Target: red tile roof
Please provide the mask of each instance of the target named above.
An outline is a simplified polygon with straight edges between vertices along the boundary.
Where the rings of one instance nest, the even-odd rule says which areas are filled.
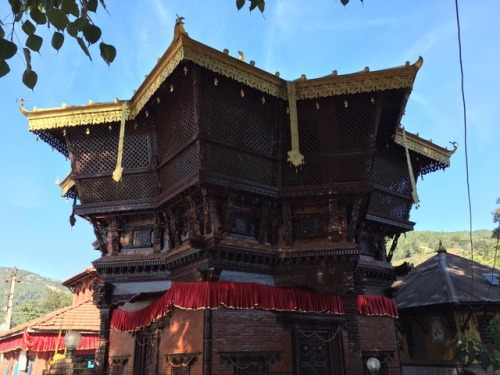
[[[0,341],[13,336],[23,333],[25,327],[31,332],[54,332],[71,330],[75,330],[81,333],[97,333],[100,329],[100,313],[98,308],[94,305],[92,301],[84,301],[84,302],[57,310],[48,314],[12,328],[10,330],[0,333]]]

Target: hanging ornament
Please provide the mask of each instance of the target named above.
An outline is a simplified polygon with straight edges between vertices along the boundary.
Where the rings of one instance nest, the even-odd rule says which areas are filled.
[[[214,80],[214,86],[218,86],[218,80],[216,77]]]
[[[319,102],[316,102],[315,106],[317,111],[318,109],[319,111],[320,106]]]
[[[90,134],[90,129],[87,127],[85,132],[87,136],[88,135]]]
[[[183,69],[185,75],[187,75],[188,69],[185,65],[185,67]]]
[[[174,91],[174,87],[171,83],[170,88],[170,92],[173,92]]]
[[[245,95],[245,93],[243,89],[241,89],[240,92],[240,96],[243,98]]]
[[[264,96],[262,96],[261,100],[262,104],[265,104],[266,100]]]
[[[344,107],[347,108],[348,108],[348,101],[346,100],[344,100]]]

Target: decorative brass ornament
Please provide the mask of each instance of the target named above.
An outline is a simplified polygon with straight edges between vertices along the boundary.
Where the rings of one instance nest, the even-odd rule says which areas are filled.
[[[289,81],[287,84],[288,97],[289,107],[290,123],[291,141],[291,149],[288,153],[288,161],[296,167],[298,167],[304,163],[304,156],[300,152],[299,142],[298,121],[297,108],[296,103],[296,99],[295,82]]]

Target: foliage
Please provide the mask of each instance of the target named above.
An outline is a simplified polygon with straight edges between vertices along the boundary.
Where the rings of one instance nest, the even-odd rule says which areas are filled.
[[[493,215],[493,219],[494,223],[497,223],[497,229],[496,227],[493,231],[492,237],[495,239],[500,240],[500,207],[499,207],[492,213]],[[498,204],[500,204],[500,198],[498,198],[496,202]]]
[[[40,300],[30,300],[25,302],[16,309],[16,313],[13,317],[13,324],[18,325],[28,321],[42,316],[59,309],[70,305],[72,301],[72,297],[70,294],[55,290],[47,287],[45,296]]]
[[[59,281],[43,277],[24,270],[18,270],[17,275],[18,282],[16,283],[13,301],[12,324],[17,325],[45,314],[56,309],[69,305],[72,300],[72,295],[67,288],[61,285]],[[7,282],[0,282],[0,296],[5,296],[0,305],[3,307],[7,305]],[[5,281],[9,279],[11,269],[0,266],[0,281]],[[5,309],[0,309],[0,323],[3,323],[6,313]]]
[[[250,4],[249,9],[251,11],[257,8],[261,13],[263,13],[265,9],[265,0],[249,0]],[[236,0],[236,5],[238,9],[239,10],[243,8],[245,6],[246,0]],[[346,6],[349,2],[351,0],[340,0],[342,4],[342,5]],[[363,2],[363,0],[359,1]]]
[[[42,28],[48,29],[51,34],[50,41],[52,48],[58,51],[63,45],[67,34],[76,41],[85,54],[92,60],[89,47],[101,40],[102,30],[92,21],[92,15],[96,13],[100,5],[106,11],[106,6],[104,0],[8,0],[11,13],[0,19],[0,78],[11,72],[8,61],[17,54],[21,57],[25,64],[25,69],[22,76],[22,81],[28,88],[33,89],[37,82],[38,76],[32,66],[31,52],[39,53],[44,43]],[[109,65],[116,57],[116,47],[101,41],[99,47],[101,57]]]
[[[458,334],[458,343],[457,348],[459,353],[464,359],[464,366],[467,367],[477,362],[485,372],[490,366],[495,370],[500,369],[500,322],[491,321],[489,326],[490,336],[493,346],[491,350],[490,350],[483,344],[478,336],[469,334],[461,333]]]
[[[447,251],[467,258],[471,257],[470,235],[468,231],[450,232],[414,231],[400,237],[397,247],[392,260],[393,265],[399,264],[405,261],[417,265],[435,255],[440,241],[442,241],[443,245]],[[474,254],[474,260],[485,265],[493,266],[495,262],[495,257],[497,242],[492,236],[492,231],[486,230],[477,230],[472,233]],[[500,260],[496,262],[495,266],[499,266]],[[389,249],[392,243],[387,243]]]

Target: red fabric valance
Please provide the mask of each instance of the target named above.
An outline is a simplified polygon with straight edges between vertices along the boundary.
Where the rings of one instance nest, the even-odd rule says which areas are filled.
[[[39,352],[46,351],[56,351],[56,345],[58,350],[64,350],[64,335],[60,336],[56,333],[52,334],[29,334],[25,328],[21,337],[21,335],[1,341],[0,342],[0,353],[21,349],[22,350],[30,350]],[[82,335],[82,339],[80,345],[77,350],[83,350],[96,349],[98,344],[98,335]]]
[[[365,315],[389,316],[395,318],[399,318],[398,313],[396,305],[393,299],[384,296],[372,295],[358,295],[357,300],[357,308],[359,313]]]
[[[24,339],[22,336],[16,336],[18,337],[9,338],[0,342],[0,353],[2,353],[14,350],[23,349],[21,350],[26,350],[26,347]]]
[[[198,282],[196,283],[176,283],[157,300],[150,305],[140,310],[132,311],[114,310],[110,326],[119,331],[134,331],[146,326],[168,313],[174,307],[193,310],[226,308],[235,309],[257,309],[261,310],[334,314],[343,314],[345,309],[340,296],[329,294],[322,294],[306,289],[286,287],[275,287],[252,283],[218,282]]]

